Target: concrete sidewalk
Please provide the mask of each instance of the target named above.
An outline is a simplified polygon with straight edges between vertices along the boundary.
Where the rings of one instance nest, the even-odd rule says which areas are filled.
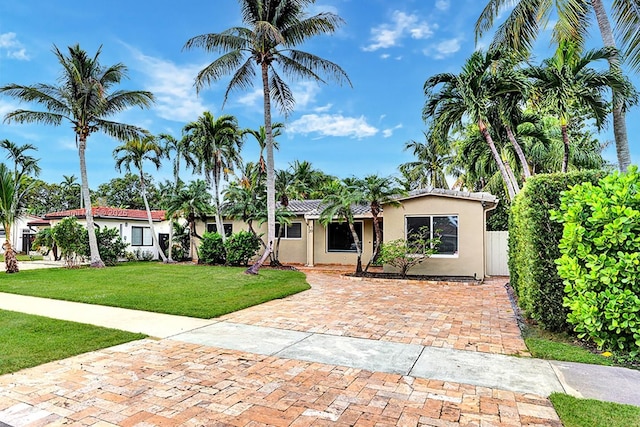
[[[458,350],[403,343],[283,329],[235,323],[227,320],[208,320],[31,297],[0,293],[0,309],[22,312],[135,332],[141,332],[151,336],[201,345],[283,358],[410,376],[546,396],[553,392],[562,392],[579,397],[630,404],[640,406],[640,372],[624,368],[606,367],[470,351]]]

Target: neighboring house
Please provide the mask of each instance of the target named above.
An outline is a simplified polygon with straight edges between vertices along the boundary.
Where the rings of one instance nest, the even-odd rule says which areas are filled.
[[[485,234],[486,212],[496,207],[499,199],[489,193],[475,193],[436,189],[411,191],[407,196],[396,199],[402,203],[399,207],[385,205],[379,219],[383,232],[383,243],[398,239],[411,239],[413,233],[422,227],[428,226],[431,233],[441,237],[440,251],[424,262],[410,270],[408,274],[421,274],[443,276],[464,276],[482,278],[486,277],[485,258]],[[292,201],[287,208],[295,214],[290,225],[286,226],[279,250],[279,260],[286,264],[303,264],[309,266],[325,264],[355,265],[357,257],[351,233],[346,222],[335,221],[326,227],[318,221],[322,210],[321,200]],[[362,242],[362,260],[365,265],[372,255],[375,237],[369,205],[353,206],[356,230]],[[223,219],[224,227],[228,235],[248,228],[244,222]],[[216,231],[214,220],[197,223],[197,233],[201,235],[205,231]],[[252,228],[266,236],[266,223],[260,226],[254,223]],[[385,266],[385,271],[394,271],[390,266]]]
[[[17,219],[12,226],[10,234],[12,246],[16,252],[28,254],[31,250],[31,244],[37,232],[40,228],[48,226],[48,222],[44,221],[38,217],[30,215],[26,215]],[[2,246],[6,240],[6,234],[4,229],[0,224],[0,253],[3,252]]]
[[[155,260],[159,258],[154,242],[154,237],[159,239],[160,245],[164,250],[168,247],[170,224],[165,218],[165,211],[151,211],[154,227],[158,236],[152,236],[145,210],[125,209],[106,207],[93,207],[92,211],[95,224],[100,227],[114,228],[118,230],[123,242],[128,244],[127,252],[150,252]],[[72,216],[77,218],[79,223],[86,227],[86,220],[85,209],[75,209],[59,212],[48,213],[44,217],[52,228],[64,218]]]

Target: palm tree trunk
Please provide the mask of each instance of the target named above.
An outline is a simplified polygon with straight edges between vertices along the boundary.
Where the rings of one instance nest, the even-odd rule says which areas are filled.
[[[86,226],[88,233],[90,253],[90,263],[91,267],[100,268],[106,267],[100,256],[96,235],[89,190],[88,180],[87,175],[85,154],[86,148],[86,137],[81,135],[79,139],[78,150],[80,163],[81,185],[81,191],[85,207]]]
[[[356,246],[357,258],[356,271],[356,275],[362,274],[362,260],[361,262],[362,254],[362,247],[361,242],[356,232],[353,222],[349,220],[348,224],[354,240]]]
[[[221,235],[223,243],[226,241],[226,235],[222,219],[220,204],[219,188],[220,182],[220,176],[218,172],[212,170],[214,201],[215,213],[215,217],[217,232]]]
[[[561,124],[561,129],[564,151],[562,165],[562,173],[566,173],[568,169],[569,157],[569,138],[566,124]]]
[[[145,207],[148,221],[152,236],[153,241],[159,256],[162,259],[163,263],[167,263],[168,261],[161,247],[160,246],[158,237],[156,233],[152,218],[151,212],[146,194],[145,186],[143,176],[142,170],[140,170],[140,175],[141,193]]]
[[[531,175],[531,174],[527,160],[521,146],[517,141],[514,134],[509,126],[505,126],[507,135],[515,150],[521,164],[523,171],[525,182]]]
[[[367,272],[370,266],[377,258],[379,253],[379,249],[381,244],[382,235],[379,222],[377,213],[373,214],[374,210],[372,207],[373,221],[374,231],[376,236],[376,240],[374,246],[373,253],[371,257],[364,270],[365,274]]]
[[[626,126],[625,114],[619,94],[613,93],[613,126],[617,157],[618,161],[618,167],[621,172],[625,172],[631,163]],[[601,0],[590,0],[594,10],[603,41],[604,47],[616,47],[614,36],[603,4]],[[620,62],[618,54],[608,59],[609,65],[611,71],[620,71]]]
[[[257,274],[260,268],[267,258],[271,254],[275,237],[275,187],[274,164],[273,141],[273,135],[271,118],[270,97],[268,74],[268,64],[263,61],[262,66],[263,98],[264,104],[264,116],[266,139],[266,155],[267,177],[266,181],[267,203],[267,244],[263,255],[250,268],[245,271],[249,274]]]
[[[11,244],[11,224],[4,223],[5,235],[6,240],[3,245],[5,262],[5,273],[19,273],[19,268],[17,260],[15,253]]]
[[[504,163],[505,167],[514,187],[516,194],[520,191],[519,185],[516,178],[514,173],[508,161],[504,161]]]
[[[511,179],[508,174],[505,166],[495,146],[495,144],[486,126],[483,121],[479,121],[478,125],[480,130],[488,145],[497,164],[504,182],[507,188],[508,195],[510,200],[514,199],[517,192],[516,191]]]

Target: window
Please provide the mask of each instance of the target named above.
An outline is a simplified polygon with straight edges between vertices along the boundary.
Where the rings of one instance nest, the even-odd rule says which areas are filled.
[[[328,239],[328,252],[356,252],[356,246],[350,229],[348,223],[344,222],[340,223],[334,222],[329,224],[327,228]],[[355,222],[354,226],[359,239],[362,245],[362,222]]]
[[[284,227],[282,238],[285,239],[302,239],[302,222],[294,222]],[[276,222],[275,227],[275,233],[276,239],[279,235],[280,231],[280,224]]]
[[[153,246],[153,240],[150,227],[137,227],[133,226],[131,229],[132,235],[132,243],[131,241],[132,246]]]
[[[450,215],[448,216],[406,217],[406,234],[408,242],[415,241],[419,233],[424,233],[423,236],[429,239],[439,238],[440,242],[436,248],[436,255],[458,255],[458,215]]]
[[[224,232],[225,232],[225,236],[228,237],[232,235],[232,231],[233,229],[232,224],[223,224]],[[217,225],[214,223],[208,223],[207,226],[207,232],[214,233],[218,232],[217,231]]]

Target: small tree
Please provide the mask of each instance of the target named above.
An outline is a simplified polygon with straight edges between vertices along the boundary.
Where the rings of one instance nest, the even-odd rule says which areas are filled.
[[[35,238],[33,242],[33,247],[42,252],[44,256],[51,251],[55,260],[58,261],[58,248],[53,237],[53,233],[51,228],[44,228],[37,233]]]
[[[380,252],[379,259],[382,264],[388,264],[400,270],[400,274],[405,278],[409,269],[423,262],[436,252],[440,239],[436,238],[432,239],[428,238],[429,234],[428,229],[421,228],[420,233],[409,241],[402,239],[398,239],[388,242],[382,244]]]
[[[248,262],[255,256],[260,247],[259,239],[253,234],[251,232],[242,230],[229,237],[224,243],[224,248],[226,252],[226,262],[228,265],[239,266],[248,266]]]
[[[52,232],[53,238],[59,247],[61,256],[64,260],[67,268],[72,268],[77,267],[79,259],[85,251],[84,244],[84,238],[79,238],[86,235],[86,230],[80,225],[75,217],[66,217],[52,228]]]
[[[110,266],[116,265],[119,259],[126,257],[126,249],[128,244],[123,242],[117,229],[113,228],[102,227],[96,226],[95,231],[100,255],[105,265]],[[88,257],[90,253],[88,232],[84,229],[83,236],[84,245],[81,254],[84,257]]]

